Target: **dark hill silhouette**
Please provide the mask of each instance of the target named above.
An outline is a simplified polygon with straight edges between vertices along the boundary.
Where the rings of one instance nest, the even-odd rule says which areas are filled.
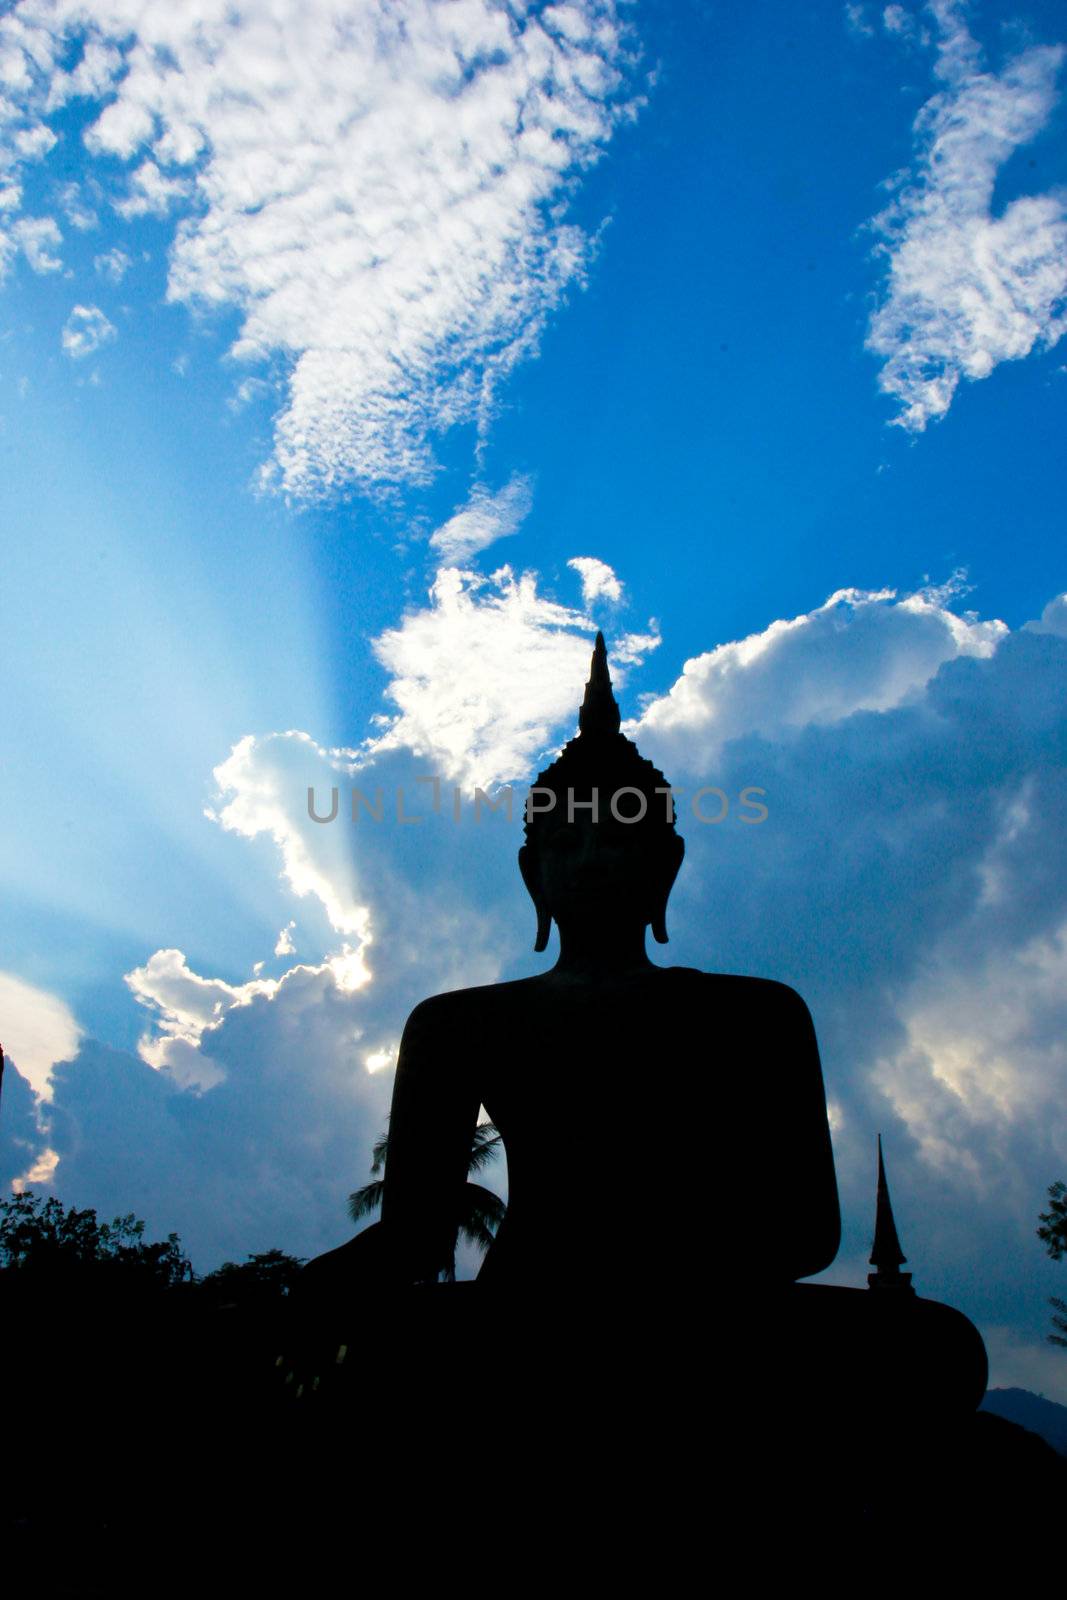
[[[1061,1455],[1067,1457],[1067,1406],[1049,1400],[1043,1396],[1018,1387],[989,1389],[982,1404],[982,1410],[1018,1425],[1042,1438]]]

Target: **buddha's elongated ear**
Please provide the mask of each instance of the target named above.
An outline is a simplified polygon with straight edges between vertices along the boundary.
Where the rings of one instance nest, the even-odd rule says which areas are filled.
[[[684,857],[684,840],[679,835],[673,835],[664,849],[661,868],[654,890],[654,899],[650,924],[653,937],[657,943],[664,944],[669,943],[665,920],[667,901]]]
[[[544,899],[541,887],[536,854],[527,845],[523,845],[518,852],[518,862],[524,884],[534,904],[537,915],[537,926],[534,949],[538,953],[543,952],[547,947],[552,921],[551,914]]]

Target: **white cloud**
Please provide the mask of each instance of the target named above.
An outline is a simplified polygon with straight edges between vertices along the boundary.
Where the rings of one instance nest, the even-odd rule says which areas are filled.
[[[73,360],[86,359],[117,337],[116,329],[99,307],[76,305],[71,312],[61,334],[61,342],[64,353]]]
[[[292,938],[292,933],[296,925],[295,920],[290,920],[280,931],[274,949],[274,955],[280,956],[295,954],[295,945]]]
[[[31,268],[36,274],[48,274],[62,269],[62,261],[54,252],[61,242],[61,232],[52,218],[22,218],[13,225],[12,234]]]
[[[1056,597],[1045,606],[1040,619],[1024,624],[1026,631],[1041,633],[1051,633],[1067,639],[1067,592]]]
[[[592,625],[586,615],[539,595],[533,573],[516,578],[506,565],[489,578],[454,568],[443,568],[432,585],[429,608],[412,613],[373,642],[376,655],[392,676],[386,695],[399,709],[386,730],[366,747],[374,757],[403,747],[423,756],[430,769],[449,779],[485,786],[527,776],[539,757],[553,742],[555,729],[576,715],[592,651]]]
[[[956,615],[945,607],[950,595],[944,586],[897,599],[894,591],[840,590],[812,612],[772,623],[767,629],[744,640],[724,644],[685,663],[682,674],[667,694],[651,702],[629,732],[638,742],[651,735],[670,770],[711,770],[720,748],[731,739],[756,733],[777,738],[793,729],[839,721],[861,710],[883,711],[903,703],[927,684],[944,662],[961,655],[989,655],[1008,631],[1003,623]]]
[[[122,250],[117,247],[94,257],[94,268],[98,274],[114,285],[121,283],[131,265],[130,257]]]
[[[497,389],[517,362],[535,353],[545,320],[587,268],[591,241],[562,215],[575,179],[602,152],[620,116],[625,47],[613,0],[582,0],[541,11],[480,0],[444,4],[426,0],[307,0],[236,7],[219,0],[176,6],[169,0],[20,1],[0,19],[0,68],[11,129],[21,136],[76,96],[106,102],[86,132],[87,147],[104,161],[137,162],[119,210],[128,217],[180,208],[169,279],[169,298],[200,307],[237,309],[244,321],[234,354],[251,361],[279,354],[290,366],[289,402],[278,421],[272,474],[288,492],[307,496],[357,484],[425,481],[433,472],[433,438],[460,421],[488,422]],[[77,38],[87,43],[72,73],[60,67]]]
[[[1064,47],[1031,47],[1011,60],[999,75],[981,70],[979,51],[954,0],[937,0],[931,7],[939,27],[937,74],[946,86],[923,106],[914,125],[920,155],[916,173],[872,226],[883,236],[889,283],[868,328],[867,348],[885,359],[879,386],[899,403],[898,424],[916,433],[947,412],[961,378],[987,378],[997,364],[1055,344],[1067,327],[1067,202],[1059,191],[1017,197],[996,216],[991,208],[997,175],[1015,150],[1029,143],[1046,127],[1057,100],[1056,81],[1064,56]]]
[[[83,1031],[66,1003],[55,996],[9,973],[0,972],[0,1030],[4,1050],[41,1100],[48,1101],[51,1097],[51,1076],[56,1063],[72,1058],[77,1052]]]
[[[882,22],[886,32],[901,37],[911,36],[916,30],[916,18],[899,4],[889,4],[882,11]]]
[[[622,601],[623,588],[613,569],[606,563],[596,557],[573,557],[566,565],[578,572],[581,580],[583,603],[589,607],[600,598],[617,604]]]
[[[611,660],[614,667],[641,664],[646,655],[660,646],[662,639],[657,622],[654,618],[650,618],[648,626],[650,631],[646,633],[628,633],[619,637],[613,638],[611,646]]]
[[[498,539],[516,534],[531,508],[532,494],[530,478],[516,473],[504,488],[494,493],[479,485],[472,490],[467,503],[430,536],[429,544],[442,565],[454,565],[465,562]]]
[[[22,1193],[28,1188],[35,1189],[52,1184],[60,1158],[58,1152],[46,1145],[37,1155],[25,1172],[12,1180],[12,1188],[15,1193]]]

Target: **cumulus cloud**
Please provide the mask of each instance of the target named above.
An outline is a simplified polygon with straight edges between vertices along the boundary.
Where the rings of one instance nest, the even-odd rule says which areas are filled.
[[[871,225],[882,237],[889,278],[868,329],[867,348],[884,359],[879,386],[900,404],[896,422],[914,433],[946,414],[961,379],[985,379],[1001,361],[1025,357],[1036,347],[1054,346],[1067,327],[1067,202],[1059,191],[1017,197],[995,215],[992,208],[996,179],[1013,152],[1031,142],[1045,129],[1058,99],[1057,84],[1065,47],[1032,46],[1010,60],[999,75],[982,69],[980,53],[954,0],[935,0],[931,7],[939,32],[936,74],[945,86],[924,105],[915,121],[918,162],[892,203]]]
[[[241,986],[233,986],[220,979],[205,979],[190,971],[181,950],[169,949],[156,951],[145,965],[128,973],[125,980],[138,1002],[152,1010],[159,1030],[157,1037],[148,1032],[140,1041],[139,1054],[151,1067],[169,1072],[182,1088],[210,1089],[223,1080],[225,1072],[200,1046],[205,1031],[217,1028],[225,1013],[237,1005],[247,1004],[257,994],[273,995],[277,988],[276,981],[255,979]]]
[[[229,1007],[210,1035],[210,1049],[221,1076],[202,1092],[189,1092],[171,1072],[155,1070],[141,1059],[87,1041],[58,1083],[50,1142],[59,1157],[57,1183],[67,1204],[93,1205],[105,1214],[135,1210],[158,1235],[176,1229],[200,1270],[278,1245],[305,1256],[339,1244],[350,1232],[344,1198],[368,1174],[371,1145],[384,1126],[391,1088],[390,1074],[367,1071],[359,1052],[380,1047],[373,1023],[363,1013],[361,992],[343,989],[326,968],[294,968],[273,996],[258,994],[246,1004]]]
[[[1007,874],[986,877],[985,888],[966,925],[967,948],[960,948],[959,936],[945,937],[901,1000],[900,1014],[906,1035],[896,1050],[876,1066],[874,1079],[912,1135],[926,1161],[943,1172],[959,1168],[959,1180],[989,1199],[1024,1201],[1033,1194],[1033,1172],[1013,1165],[1011,1137],[1020,1124],[1031,1124],[1044,1146],[1048,1171],[1055,1170],[1067,1136],[1067,1102],[1064,1098],[1067,1027],[1067,920],[1051,932],[1005,946],[999,931],[1002,910],[1019,889]],[[1012,807],[1006,825],[1013,831],[1029,828],[1026,807]]]
[[[601,598],[614,603],[621,603],[623,592],[622,584],[611,567],[600,559],[592,557],[573,557],[566,565],[578,572],[581,580],[583,602],[589,607]]]
[[[960,655],[989,655],[1008,631],[1003,623],[958,615],[947,608],[952,590],[923,590],[898,599],[894,591],[839,590],[814,611],[772,623],[766,630],[689,660],[669,693],[651,702],[629,731],[638,741],[651,734],[671,769],[692,772],[711,767],[725,743],[746,733],[777,737],[787,730],[843,720],[860,710],[885,710],[911,698],[927,684],[944,662]]]
[[[174,949],[157,950],[144,966],[127,973],[125,981],[138,1001],[153,1013],[155,1033],[147,1032],[139,1042],[139,1055],[149,1066],[166,1073],[183,1089],[211,1090],[225,1079],[225,1071],[212,1052],[214,1038],[230,1013],[260,998],[276,999],[286,985],[302,984],[308,974],[327,974],[337,989],[348,995],[363,987],[371,978],[360,953],[346,945],[318,965],[292,968],[278,980],[256,978],[235,986],[217,977],[204,977],[191,970],[182,951]],[[291,954],[291,943],[288,949],[276,949],[275,954]]]
[[[465,562],[497,540],[515,534],[530,511],[532,500],[531,484],[528,477],[516,473],[505,487],[494,494],[483,486],[475,486],[466,504],[432,534],[429,543],[442,565],[454,565]]]
[[[450,5],[428,0],[319,0],[235,7],[221,0],[185,7],[158,0],[131,7],[127,0],[19,0],[0,20],[0,127],[8,129],[0,172],[46,154],[47,118],[75,99],[105,103],[86,130],[86,144],[102,161],[136,163],[116,207],[127,219],[179,210],[168,290],[171,299],[200,307],[236,309],[244,321],[233,354],[251,362],[279,355],[289,366],[289,401],[278,420],[271,478],[293,494],[314,495],[352,484],[425,481],[433,471],[433,438],[462,420],[487,424],[498,388],[516,363],[535,352],[545,320],[588,266],[592,242],[562,215],[575,181],[603,151],[620,117],[634,109],[625,99],[626,44],[613,0],[581,0],[537,10],[476,0]]]
[[[114,326],[100,308],[93,306],[76,305],[71,312],[61,334],[61,342],[64,353],[73,360],[79,360],[89,357],[118,336]]]
[[[83,1031],[66,1003],[57,997],[9,973],[0,972],[0,1029],[5,1052],[16,1065],[39,1099],[46,1101],[51,1098],[51,1077],[57,1063],[76,1055]]]
[[[274,949],[274,955],[279,956],[295,954],[295,947],[292,937],[292,933],[296,925],[295,920],[290,920],[280,931]]]

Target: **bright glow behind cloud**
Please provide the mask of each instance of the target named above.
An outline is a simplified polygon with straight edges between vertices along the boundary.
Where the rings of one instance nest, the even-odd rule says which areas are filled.
[[[978,50],[952,0],[937,0],[932,7],[940,29],[937,74],[947,86],[924,105],[914,124],[921,155],[916,177],[872,224],[886,239],[889,279],[886,294],[870,325],[867,347],[885,359],[879,386],[901,404],[897,423],[914,432],[947,413],[960,378],[985,379],[999,362],[1027,356],[1036,345],[1053,346],[1067,328],[1067,205],[1061,193],[1019,197],[995,216],[991,204],[997,175],[1015,150],[1033,140],[1046,125],[1057,99],[1055,83],[1065,53],[1063,46],[1030,48],[1010,61],[1000,75],[980,71]]]
[[[192,305],[237,308],[245,319],[233,353],[246,362],[280,356],[289,367],[288,402],[277,423],[272,473],[287,491],[306,496],[353,483],[426,481],[433,469],[432,437],[462,420],[487,421],[496,387],[518,360],[534,352],[546,317],[586,268],[590,241],[560,216],[571,180],[600,154],[619,116],[623,48],[613,0],[580,0],[534,12],[481,0],[372,0],[175,4],[163,0],[21,0],[0,21],[0,188],[6,173],[9,213],[19,208],[19,171],[54,143],[46,120],[70,100],[106,101],[85,137],[91,153],[134,165],[113,206],[126,219],[182,211],[171,259],[169,298]],[[45,270],[54,242],[51,219],[31,219],[24,241]],[[59,69],[77,39],[85,46],[72,72]],[[0,266],[16,246],[10,229],[0,240]]]
[[[0,1026],[3,1048],[41,1100],[51,1099],[51,1075],[56,1063],[75,1057],[83,1033],[68,1006],[57,997],[11,974],[0,972]]]
[[[312,896],[321,903],[333,929],[365,943],[370,939],[369,911],[356,897],[345,833],[327,826],[308,831],[304,802],[309,779],[324,762],[328,771],[336,770],[328,755],[306,734],[295,731],[270,735],[258,741],[249,734],[213,772],[223,803],[207,814],[225,828],[251,839],[265,833],[271,836],[281,851],[284,876],[296,896]]]

